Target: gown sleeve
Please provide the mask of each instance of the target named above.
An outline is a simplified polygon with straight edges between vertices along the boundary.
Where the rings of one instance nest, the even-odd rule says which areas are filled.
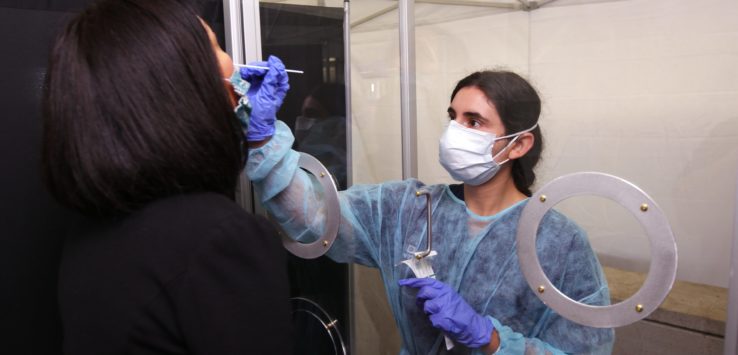
[[[253,184],[262,204],[287,235],[293,239],[306,243],[317,240],[325,228],[325,212],[322,188],[315,178],[298,167],[299,153],[291,149],[294,138],[288,126],[278,120],[275,134],[269,142],[260,148],[249,150],[246,172]],[[385,216],[391,207],[381,205],[385,201],[397,201],[399,195],[406,195],[406,190],[411,189],[413,184],[405,181],[398,181],[375,185],[357,185],[339,193],[340,215],[340,223],[338,235],[327,255],[332,259],[339,262],[353,262],[372,267],[379,267],[380,249],[388,247],[387,243],[395,243],[389,236],[383,237],[381,233]]]

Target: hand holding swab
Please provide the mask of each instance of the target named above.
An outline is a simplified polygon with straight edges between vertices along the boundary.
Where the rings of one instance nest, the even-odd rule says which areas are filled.
[[[250,65],[240,64],[236,64],[234,63],[235,66],[240,67],[244,67],[258,69],[262,69],[269,70],[269,67],[261,66]],[[298,70],[289,69],[285,69],[285,71],[289,73],[304,74],[304,71]]]

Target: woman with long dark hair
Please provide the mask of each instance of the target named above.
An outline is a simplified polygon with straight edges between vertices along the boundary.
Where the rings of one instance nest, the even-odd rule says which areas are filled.
[[[246,213],[233,201],[237,180],[244,163],[245,134],[250,135],[248,110],[262,116],[275,114],[274,108],[255,106],[264,95],[279,102],[288,88],[286,72],[277,60],[271,60],[269,73],[258,78],[258,85],[247,85],[237,73],[230,79],[234,64],[218,45],[212,31],[191,8],[175,0],[110,0],[96,3],[70,21],[54,44],[46,83],[43,161],[46,184],[59,202],[82,213],[86,217],[65,241],[59,280],[59,300],[64,333],[64,352],[70,354],[207,354],[290,353],[288,287],[284,252],[275,231],[265,219]],[[249,88],[251,97],[241,99],[230,92],[234,87],[242,95]]]
[[[541,156],[543,141],[538,121],[542,105],[535,89],[519,75],[504,71],[475,72],[460,81],[452,92],[448,112],[450,123],[440,139],[439,162],[459,184],[427,186],[415,179],[372,185],[358,185],[340,193],[341,221],[338,237],[327,255],[338,262],[353,262],[380,269],[388,297],[403,340],[402,354],[434,354],[447,352],[444,335],[456,343],[451,353],[543,354],[576,353],[607,353],[611,351],[614,335],[612,329],[597,329],[579,325],[561,317],[543,304],[530,289],[520,269],[515,250],[516,228],[521,211],[528,201],[535,178],[534,169]],[[247,170],[264,204],[289,235],[303,241],[314,241],[323,229],[323,210],[318,186],[296,165],[297,153],[289,149],[294,140],[287,126],[278,121],[275,135],[249,153]],[[542,219],[537,240],[540,263],[553,283],[570,298],[592,305],[609,305],[609,291],[599,263],[582,229],[562,214],[552,210]],[[400,263],[426,247],[426,199],[417,197],[417,192],[425,190],[432,196],[433,248],[438,254],[431,259],[436,278],[415,278],[411,270]]]

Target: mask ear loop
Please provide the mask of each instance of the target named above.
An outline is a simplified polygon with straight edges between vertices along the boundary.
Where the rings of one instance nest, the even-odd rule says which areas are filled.
[[[521,132],[514,138],[501,150],[496,154],[493,156],[493,160],[496,161],[496,158],[506,150],[513,144],[515,143],[520,136],[521,135],[526,132]],[[505,160],[502,162],[496,164],[501,165],[502,165],[509,161],[510,160],[509,158]],[[500,137],[503,139],[506,137]]]
[[[516,133],[510,134],[505,136],[497,137],[496,140],[506,139],[509,138],[522,135],[523,134],[531,131],[538,127],[538,122],[531,127],[527,129],[520,131]]]
[[[508,149],[511,145],[515,143],[519,137],[523,134],[532,131],[538,126],[538,122],[531,127],[525,130],[512,134],[496,138],[495,141],[509,138],[514,137],[505,147],[492,157],[495,162],[496,158],[503,152]],[[496,164],[502,165],[509,161],[509,158],[504,161]]]

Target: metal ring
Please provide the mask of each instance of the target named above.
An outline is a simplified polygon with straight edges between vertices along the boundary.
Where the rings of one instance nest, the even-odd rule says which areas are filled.
[[[323,188],[324,197],[323,200],[323,212],[325,216],[324,234],[317,240],[311,243],[301,243],[288,237],[282,232],[282,242],[284,246],[288,251],[297,256],[304,259],[312,259],[320,257],[328,251],[334,242],[337,235],[340,221],[340,207],[338,199],[338,192],[332,176],[319,160],[308,154],[300,152],[300,157],[298,163],[299,167],[314,175]]]
[[[658,308],[670,291],[676,278],[677,254],[675,239],[667,219],[660,207],[643,191],[633,184],[616,176],[594,172],[581,172],[560,177],[550,182],[531,197],[521,213],[517,233],[517,253],[521,269],[530,287],[542,302],[567,319],[583,325],[601,328],[610,328],[628,325],[644,318]],[[553,285],[543,271],[536,252],[536,241],[538,228],[542,218],[554,205],[568,198],[583,195],[594,195],[611,199],[626,208],[641,224],[649,237],[651,256],[649,271],[645,282],[637,292],[627,299],[617,304],[606,306],[592,306],[570,299]],[[642,209],[644,203],[648,205],[647,212]]]
[[[346,355],[348,352],[340,331],[337,326],[338,320],[334,318],[317,303],[307,298],[301,297],[294,297],[290,299],[293,317],[299,313],[303,313],[310,317],[321,325],[332,345],[336,355]],[[293,319],[293,326],[297,332],[304,332],[308,329],[298,327],[299,324],[295,324]],[[322,334],[296,334],[300,340],[299,335],[310,337],[318,337]],[[299,347],[306,344],[294,344]]]

